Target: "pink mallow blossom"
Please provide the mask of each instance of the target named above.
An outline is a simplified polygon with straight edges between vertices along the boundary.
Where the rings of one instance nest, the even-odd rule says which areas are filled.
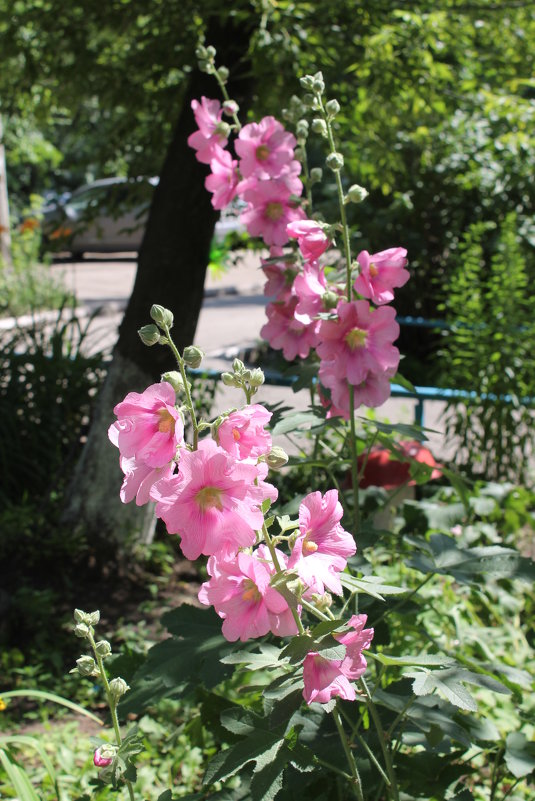
[[[109,766],[113,760],[112,756],[104,756],[102,752],[104,750],[106,750],[106,746],[101,746],[94,751],[93,761],[95,766],[101,768]]]
[[[232,413],[222,422],[218,429],[218,440],[221,447],[235,458],[241,461],[247,459],[256,459],[260,456],[269,452],[272,446],[271,434],[264,429],[273,415],[266,408],[258,404],[254,404]]]
[[[294,222],[287,224],[287,232],[289,237],[297,239],[299,248],[303,258],[307,261],[316,260],[326,251],[330,244],[330,242],[323,229],[317,222],[309,219]]]
[[[374,635],[373,629],[363,629],[367,619],[367,615],[353,615],[347,625],[355,630],[340,634],[334,634],[335,639],[347,649],[343,659],[334,660],[325,658],[319,652],[309,652],[305,658],[303,666],[304,685],[303,696],[309,705],[314,702],[325,704],[336,696],[346,700],[355,700],[356,692],[352,682],[361,677],[365,672],[367,664],[362,652],[369,647]]]
[[[274,350],[282,350],[284,358],[289,361],[297,357],[306,358],[312,348],[316,347],[317,339],[317,333],[320,325],[319,321],[306,324],[297,320],[294,313],[299,299],[295,296],[291,296],[284,302],[269,303],[266,307],[266,314],[269,320],[262,328],[260,334],[270,345]]]
[[[150,492],[154,484],[162,478],[169,478],[173,473],[175,466],[175,462],[170,462],[167,466],[156,468],[152,468],[141,462],[136,461],[134,457],[129,458],[121,457],[120,464],[124,477],[120,492],[120,498],[123,503],[128,503],[135,499],[138,506],[147,504],[150,500]]]
[[[294,160],[295,137],[284,129],[283,125],[272,116],[267,116],[258,123],[250,123],[242,127],[235,143],[235,150],[240,159],[240,172],[244,178],[255,176],[262,180],[277,178]]]
[[[380,407],[389,397],[391,392],[390,379],[395,373],[395,369],[388,369],[381,373],[369,371],[363,380],[357,385],[353,385],[354,399],[354,409],[358,409],[362,405],[372,408]],[[320,379],[323,385],[331,391],[331,401],[327,417],[340,416],[348,420],[350,416],[350,387],[347,381],[339,376],[335,365],[331,365],[330,369],[324,365],[321,371]],[[327,402],[325,406],[329,407]]]
[[[293,293],[297,296],[298,300],[294,314],[296,320],[305,324],[310,324],[318,314],[325,311],[325,306],[323,300],[323,296],[328,290],[327,284],[323,269],[315,262],[309,262],[304,265],[303,272],[296,277],[293,284]]]
[[[292,221],[304,218],[304,211],[291,200],[292,191],[282,179],[266,181],[260,181],[254,180],[243,193],[243,197],[248,203],[246,210],[242,213],[240,218],[250,235],[256,237],[261,237],[267,245],[283,246],[288,240],[286,229],[287,224]]]
[[[189,146],[196,150],[196,157],[199,162],[209,164],[214,156],[216,147],[225,147],[228,141],[226,136],[221,132],[220,127],[222,116],[222,110],[219,101],[214,99],[209,99],[203,96],[200,103],[196,100],[192,100],[191,105],[199,129],[190,135],[187,141]]]
[[[360,267],[360,272],[354,283],[354,289],[365,298],[371,299],[376,305],[380,305],[391,302],[394,298],[393,289],[403,286],[409,279],[409,272],[403,268],[407,265],[407,252],[405,248],[395,247],[371,255],[365,250],[359,253],[357,260]]]
[[[263,514],[260,508],[263,501],[269,497],[273,502],[277,496],[276,488],[262,480],[267,474],[255,465],[237,461],[211,439],[204,439],[199,444],[198,450],[191,452],[184,449],[181,455],[178,474],[159,481],[151,489],[151,497],[156,503],[156,514],[163,519],[170,534],[180,533],[182,553],[191,561],[202,555],[213,555],[226,548],[236,552],[239,548],[251,546],[255,540],[255,531],[262,528]]]
[[[331,373],[357,386],[363,382],[370,371],[380,373],[397,368],[400,356],[398,349],[391,344],[399,335],[399,326],[395,320],[395,310],[391,307],[382,307],[372,310],[368,301],[339,302],[337,307],[338,319],[322,321],[319,333],[320,341],[316,348],[321,360],[319,375],[325,386],[329,385],[322,376]]]
[[[125,399],[114,408],[118,420],[109,427],[108,436],[112,443],[118,447],[122,457],[129,458],[134,457],[138,463],[142,463],[152,468],[163,467],[175,458],[177,446],[182,445],[184,429],[181,416],[175,407],[176,398],[174,389],[168,382],[150,385],[142,394],[134,392],[128,394]]]
[[[295,570],[311,592],[321,594],[325,593],[325,588],[339,595],[343,592],[338,573],[345,569],[348,558],[356,553],[356,546],[352,535],[344,530],[340,522],[344,512],[338,498],[338,491],[333,489],[326,492],[323,497],[319,491],[311,493],[304,498],[299,508],[299,535],[296,540],[288,564],[289,569]]]
[[[283,597],[269,585],[275,570],[268,549],[261,545],[252,555],[242,551],[233,557],[223,553],[208,560],[207,568],[211,578],[201,586],[198,597],[201,603],[214,606],[217,613],[223,620],[222,632],[225,638],[232,642],[238,640],[245,641],[249,639],[263,636],[270,631],[279,636],[297,635],[297,627],[289,606]],[[276,549],[280,567],[285,567],[285,555]]]
[[[211,201],[213,208],[220,210],[228,206],[235,197],[239,178],[237,168],[237,161],[233,160],[229,152],[218,146],[215,146],[210,164],[211,173],[205,180],[205,188],[213,194]]]
[[[288,300],[292,293],[292,286],[298,271],[295,265],[283,261],[277,262],[269,262],[262,260],[261,267],[267,279],[264,288],[264,295],[270,298],[274,298],[278,301],[284,302]]]

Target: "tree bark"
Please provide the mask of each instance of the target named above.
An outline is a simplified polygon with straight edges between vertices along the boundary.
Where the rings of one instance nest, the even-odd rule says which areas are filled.
[[[88,438],[74,473],[63,514],[63,522],[81,528],[94,545],[106,552],[125,546],[130,541],[150,542],[155,531],[152,511],[134,504],[121,505],[118,494],[122,479],[117,451],[107,439],[107,429],[114,419],[113,408],[130,391],[141,391],[159,379],[162,372],[175,368],[170,349],[158,346],[150,348],[143,345],[137,333],[140,327],[151,322],[149,312],[152,304],[157,303],[170,309],[174,315],[173,338],[178,348],[182,349],[193,342],[203,297],[204,281],[217,214],[212,207],[204,183],[208,168],[196,160],[194,151],[187,145],[187,138],[196,128],[190,101],[201,96],[215,97],[218,91],[215,79],[196,70],[192,74],[179,117],[154,194],[139,257],[135,283],[125,313],[104,386],[97,400]],[[238,71],[243,74],[244,55],[247,51],[250,29],[219,29],[218,63],[227,65],[231,71],[229,90],[244,109],[249,105],[251,97],[251,78],[231,77]]]

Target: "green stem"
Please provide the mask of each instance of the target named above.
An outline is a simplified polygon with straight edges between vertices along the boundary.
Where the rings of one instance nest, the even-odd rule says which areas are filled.
[[[350,769],[352,777],[351,784],[358,801],[364,801],[361,781],[357,766],[352,752],[341,720],[339,711],[337,706],[335,706],[332,713],[340,738]]]
[[[100,675],[104,688],[110,712],[112,724],[114,731],[117,747],[120,748],[122,740],[117,713],[117,703],[112,694],[110,688],[102,658],[97,650],[95,641],[91,630],[88,635],[88,638],[96,660]],[[125,779],[125,781],[131,801],[135,800],[134,792],[131,782]]]
[[[193,449],[197,451],[199,429],[196,415],[192,399],[185,367],[185,363],[174,343],[172,339],[168,328],[165,328],[165,332],[169,347],[171,348],[177,362],[183,382],[186,399],[186,405],[190,414],[193,430]]]
[[[377,732],[378,737],[384,760],[387,774],[390,782],[389,793],[394,801],[399,801],[399,792],[390,752],[386,740],[384,731],[375,705],[364,677],[361,677],[360,681],[365,693],[367,706]]]
[[[282,572],[279,560],[278,559],[274,545],[266,525],[264,522],[262,529],[262,534],[265,542],[270,552],[271,557],[277,573],[281,573]],[[305,631],[297,610],[291,606],[289,606],[290,609],[300,635],[304,635]]]

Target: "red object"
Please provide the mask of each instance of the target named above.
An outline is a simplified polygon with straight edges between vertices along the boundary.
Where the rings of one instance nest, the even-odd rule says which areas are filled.
[[[366,452],[360,455],[358,461],[359,470],[365,465],[359,484],[362,489],[371,486],[378,486],[388,490],[395,489],[405,482],[409,486],[414,486],[417,482],[410,478],[410,459],[428,465],[433,468],[430,479],[440,478],[442,474],[431,452],[416,441],[406,441],[395,443],[400,451],[409,458],[406,462],[392,457],[392,452],[382,447],[373,448],[366,459]]]

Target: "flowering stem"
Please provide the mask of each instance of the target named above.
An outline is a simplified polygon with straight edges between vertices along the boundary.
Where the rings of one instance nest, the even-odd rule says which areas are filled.
[[[221,78],[217,69],[215,69],[214,73],[224,99],[226,103],[232,102],[230,97],[227,91],[225,84]],[[232,115],[232,118],[236,127],[236,131],[240,131],[242,126],[240,121],[235,111]]]
[[[122,740],[117,713],[117,702],[111,692],[102,657],[98,652],[92,632],[90,630],[87,636],[95,657],[104,688],[109,708],[117,746],[118,748],[121,746]],[[131,782],[125,779],[125,781],[131,801],[135,799],[133,788]]]
[[[332,713],[340,738],[352,775],[352,779],[351,783],[355,794],[359,801],[364,801],[361,781],[357,766],[352,752],[341,720],[339,711],[337,706],[335,706]]]
[[[270,552],[273,564],[278,574],[282,572],[281,568],[272,539],[268,531],[267,526],[263,523],[262,531],[263,537]],[[300,635],[304,635],[305,631],[297,610],[291,606],[289,606],[290,609]]]
[[[197,451],[198,441],[198,435],[199,429],[188,381],[185,367],[185,363],[174,343],[172,339],[168,328],[166,326],[165,332],[168,343],[174,355],[178,365],[182,379],[186,398],[186,403],[191,419],[193,431],[193,449]]]
[[[399,801],[399,793],[391,756],[386,740],[385,734],[375,705],[364,677],[361,677],[360,681],[365,693],[367,706],[377,732],[380,746],[383,754],[386,770],[389,780],[389,794],[394,801]]]

